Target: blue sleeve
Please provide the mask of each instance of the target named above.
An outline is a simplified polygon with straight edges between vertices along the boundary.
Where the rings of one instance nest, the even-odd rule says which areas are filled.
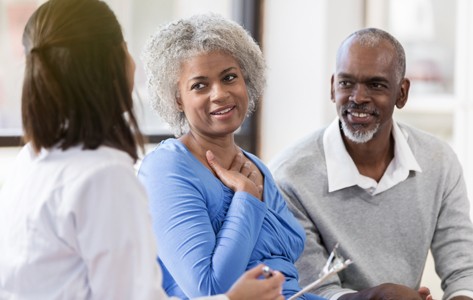
[[[150,208],[153,221],[153,227],[159,247],[160,258],[176,282],[188,297],[195,297],[226,292],[246,269],[255,244],[258,238],[266,211],[266,206],[251,195],[243,192],[235,193],[219,231],[214,232],[209,214],[209,201],[219,204],[223,202],[223,188],[214,189],[211,182],[204,182],[185,155],[168,151],[162,151],[158,150],[148,155],[142,163],[139,172],[139,178],[146,188],[150,199]]]

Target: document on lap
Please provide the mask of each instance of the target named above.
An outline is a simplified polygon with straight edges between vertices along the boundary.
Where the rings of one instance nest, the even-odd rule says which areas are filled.
[[[337,249],[340,243],[337,243],[334,247],[327,261],[319,275],[317,279],[313,282],[309,284],[302,289],[287,300],[294,300],[310,290],[317,287],[326,280],[337,273],[346,268],[353,263],[350,259],[345,259],[340,255],[338,254]]]

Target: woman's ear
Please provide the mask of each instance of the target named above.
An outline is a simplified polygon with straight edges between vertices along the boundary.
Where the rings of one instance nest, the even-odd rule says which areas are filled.
[[[183,112],[183,108],[181,99],[179,98],[181,97],[176,97],[176,102],[179,112]]]

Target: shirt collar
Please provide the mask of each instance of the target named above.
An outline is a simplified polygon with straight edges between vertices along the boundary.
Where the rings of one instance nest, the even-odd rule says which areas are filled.
[[[394,150],[394,157],[379,183],[372,179],[360,174],[355,164],[346,149],[341,135],[338,116],[326,129],[323,137],[323,141],[327,170],[329,192],[331,192],[352,186],[357,185],[366,190],[373,195],[389,189],[398,183],[406,179],[410,171],[422,172],[422,171],[407,142],[408,137],[408,133],[400,128],[396,122],[393,122],[393,128],[392,132],[395,143]]]

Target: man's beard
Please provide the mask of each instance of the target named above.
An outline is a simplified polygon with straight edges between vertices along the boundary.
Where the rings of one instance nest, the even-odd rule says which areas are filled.
[[[370,141],[375,135],[378,131],[379,127],[379,124],[377,123],[375,128],[369,131],[357,130],[352,131],[352,129],[348,127],[344,119],[341,119],[341,122],[342,130],[345,136],[352,142],[361,144]]]

